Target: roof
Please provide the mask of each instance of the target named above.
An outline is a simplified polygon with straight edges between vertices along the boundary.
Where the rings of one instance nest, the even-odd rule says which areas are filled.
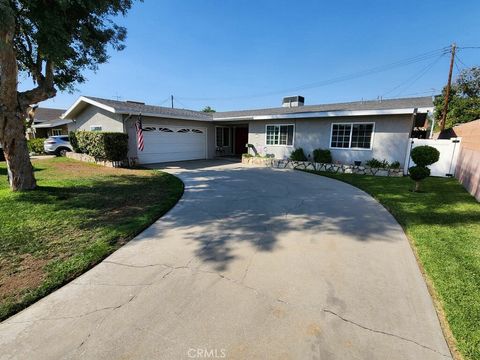
[[[349,102],[295,107],[284,107],[248,110],[208,113],[185,109],[170,108],[129,101],[122,101],[86,96],[82,96],[62,115],[63,119],[72,119],[88,105],[93,105],[116,114],[138,115],[198,121],[227,121],[302,118],[312,118],[338,116],[390,115],[395,114],[412,114],[416,108],[418,113],[425,113],[433,110],[433,102],[432,97],[422,97],[382,100]]]
[[[63,109],[45,108],[37,107],[35,111],[35,117],[34,121],[37,122],[42,122],[60,119],[65,110]]]
[[[66,119],[55,119],[57,120],[46,121],[34,124],[35,125],[31,125],[35,128],[52,128],[58,126],[64,125],[72,122],[72,120]]]
[[[148,105],[140,102],[122,101],[86,96],[82,96],[64,113],[63,118],[71,118],[88,104],[97,106],[113,113],[120,114],[150,116],[189,120],[208,121],[212,121],[212,116],[209,114],[204,112],[185,109],[170,108],[153,105]]]
[[[213,113],[214,120],[225,120],[246,119],[251,118],[255,119],[276,118],[289,118],[294,117],[298,118],[307,117],[340,116],[348,116],[377,114],[410,113],[416,108],[421,112],[431,111],[433,108],[433,102],[432,97],[416,97],[412,98],[407,98],[383,100],[363,101],[338,103],[315,105],[311,105],[296,107],[284,107],[249,110],[222,112]]]

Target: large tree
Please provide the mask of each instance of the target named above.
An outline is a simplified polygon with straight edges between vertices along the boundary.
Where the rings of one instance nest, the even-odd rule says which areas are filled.
[[[13,190],[26,190],[36,188],[36,183],[29,157],[25,136],[25,121],[29,106],[56,96],[57,90],[72,90],[75,84],[85,81],[82,70],[89,69],[96,70],[98,65],[107,61],[108,57],[107,52],[108,45],[117,50],[123,50],[126,33],[126,29],[113,23],[113,18],[118,15],[125,15],[132,5],[132,0],[0,0],[0,139],[8,166],[10,185]],[[32,79],[34,84],[30,90],[18,91],[19,75],[26,75]]]
[[[473,67],[468,69],[462,70],[451,86],[450,96],[445,128],[450,128],[455,125],[475,120],[480,118],[480,67]],[[444,88],[441,95],[436,97],[434,101],[435,109],[435,117],[438,125],[443,115],[446,89]]]

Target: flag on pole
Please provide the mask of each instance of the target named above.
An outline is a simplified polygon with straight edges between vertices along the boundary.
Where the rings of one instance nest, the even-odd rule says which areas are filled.
[[[135,123],[137,139],[137,146],[140,151],[143,151],[144,149],[144,141],[143,132],[142,128],[141,115],[139,115]]]

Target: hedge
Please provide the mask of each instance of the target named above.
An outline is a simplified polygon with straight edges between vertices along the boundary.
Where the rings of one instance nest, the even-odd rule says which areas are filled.
[[[80,153],[84,153],[93,157],[98,160],[109,161],[121,161],[127,159],[128,147],[128,135],[123,133],[109,132],[76,131],[69,134],[71,144],[75,152]]]
[[[327,149],[316,149],[314,150],[313,151],[313,157],[315,162],[320,163],[332,163],[332,158],[331,151]]]
[[[45,153],[44,152],[44,141],[47,139],[43,138],[31,138],[33,139],[28,139],[27,142],[28,149],[30,153],[41,154]]]

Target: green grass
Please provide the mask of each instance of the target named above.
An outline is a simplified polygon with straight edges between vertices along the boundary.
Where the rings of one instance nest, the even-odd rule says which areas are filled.
[[[389,210],[402,226],[416,250],[420,261],[435,290],[459,349],[466,359],[480,359],[480,204],[453,178],[428,178],[422,182],[422,193],[412,193],[413,182],[407,177],[398,178],[365,176],[349,174],[335,174],[322,172],[318,174],[346,182],[359,188],[370,194]]]
[[[5,163],[0,164],[0,321],[13,314],[84,272],[147,227],[172,207],[183,194],[183,184],[178,178],[163,172],[144,170],[113,169],[62,158],[35,160],[34,165],[39,188],[29,192],[11,192],[8,187]]]

